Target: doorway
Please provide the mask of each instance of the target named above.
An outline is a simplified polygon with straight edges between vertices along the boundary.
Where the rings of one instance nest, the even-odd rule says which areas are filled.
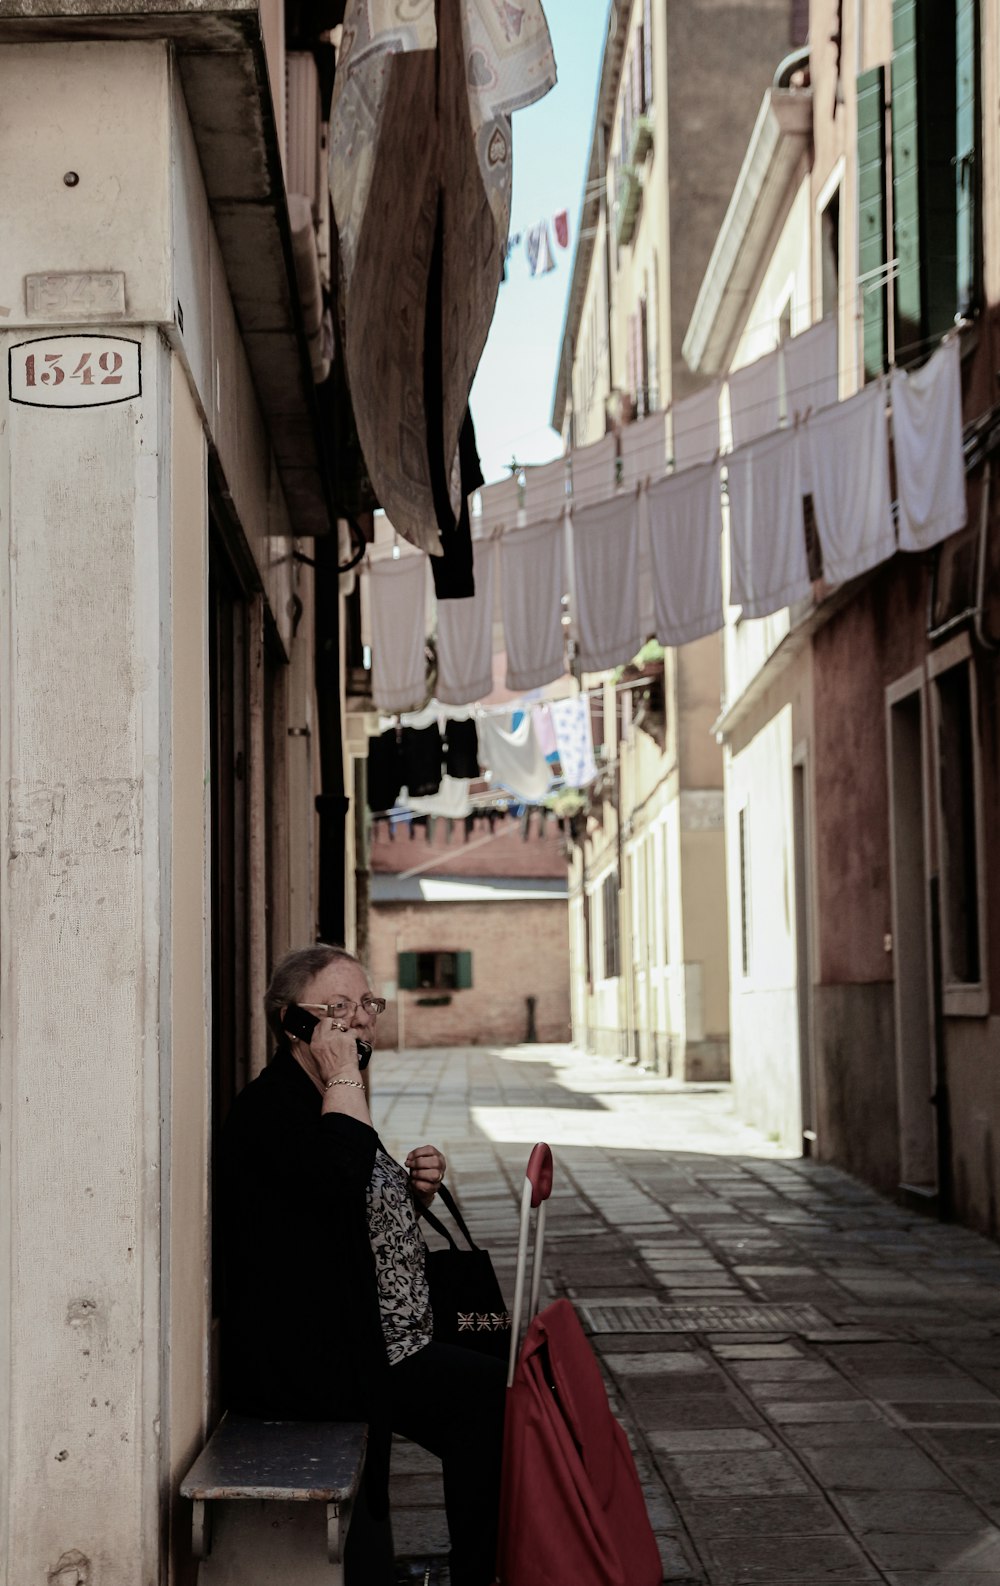
[[[929,943],[925,700],[922,673],[915,672],[895,685],[887,693],[890,796],[895,1035],[900,1144],[900,1188],[923,1198],[935,1197],[938,1189],[936,1132],[931,957]]]

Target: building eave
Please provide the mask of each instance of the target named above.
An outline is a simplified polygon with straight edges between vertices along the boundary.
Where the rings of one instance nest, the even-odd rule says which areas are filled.
[[[600,185],[605,179],[605,162],[620,82],[630,18],[630,6],[611,0],[607,22],[605,46],[594,111],[590,149],[575,245],[571,280],[560,343],[551,419],[552,427],[561,432],[566,410],[571,394],[570,373],[587,291],[601,211]]]
[[[230,292],[295,534],[303,536],[325,535],[334,522],[322,456],[318,407],[298,297],[278,133],[265,56],[258,0],[0,0],[0,44],[164,41],[174,49]]]
[[[691,370],[707,376],[723,372],[768,251],[773,246],[775,230],[787,201],[790,186],[812,136],[812,91],[772,87],[766,92],[727,212],[715,243],[682,346],[682,355]]]

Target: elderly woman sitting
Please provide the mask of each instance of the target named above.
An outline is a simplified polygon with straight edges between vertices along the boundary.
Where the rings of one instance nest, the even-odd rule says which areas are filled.
[[[377,1015],[384,1009],[359,961],[344,949],[321,944],[289,953],[276,968],[264,1003],[277,1047],[267,1068],[237,1097],[223,1134],[217,1184],[223,1266],[223,1390],[228,1409],[266,1418],[366,1421],[370,1430],[364,1484],[348,1540],[345,1569],[348,1586],[381,1586],[392,1579],[391,1556],[373,1557],[373,1540],[387,1511],[391,1434],[396,1431],[441,1458],[450,1537],[452,1586],[490,1586],[494,1580],[505,1377],[501,1361],[434,1341],[419,1213],[433,1198],[447,1167],[442,1153],[430,1144],[415,1148],[401,1166],[386,1153],[372,1123],[359,1063],[358,1039],[374,1046]]]

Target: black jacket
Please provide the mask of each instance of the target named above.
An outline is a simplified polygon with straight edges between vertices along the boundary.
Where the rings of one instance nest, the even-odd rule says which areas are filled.
[[[366,1195],[379,1139],[373,1127],[341,1114],[322,1114],[322,1097],[287,1048],[280,1048],[265,1071],[237,1096],[222,1136],[215,1201],[221,1215],[223,1282],[222,1329],[223,1398],[227,1409],[266,1418],[365,1421],[370,1425],[367,1476],[369,1502],[377,1513],[385,1509],[390,1436],[387,1407],[388,1365],[381,1327],[375,1266],[369,1238]]]

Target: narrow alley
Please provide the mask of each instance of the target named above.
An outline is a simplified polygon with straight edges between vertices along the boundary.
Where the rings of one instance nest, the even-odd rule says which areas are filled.
[[[509,1298],[521,1181],[531,1143],[544,1138],[556,1154],[556,1181],[548,1215],[543,1302],[565,1294],[577,1307],[602,1363],[614,1407],[630,1434],[669,1584],[809,1586],[885,1581],[901,1586],[985,1586],[1000,1581],[1000,1250],[974,1233],[912,1214],[831,1167],[789,1157],[732,1119],[727,1086],[680,1085],[559,1046],[386,1052],[377,1059],[375,1118],[389,1150],[399,1155],[428,1139],[446,1151],[452,1183],[476,1237],[489,1247]],[[448,1542],[434,1460],[401,1443],[395,1454],[393,1507],[397,1555],[444,1554]]]

